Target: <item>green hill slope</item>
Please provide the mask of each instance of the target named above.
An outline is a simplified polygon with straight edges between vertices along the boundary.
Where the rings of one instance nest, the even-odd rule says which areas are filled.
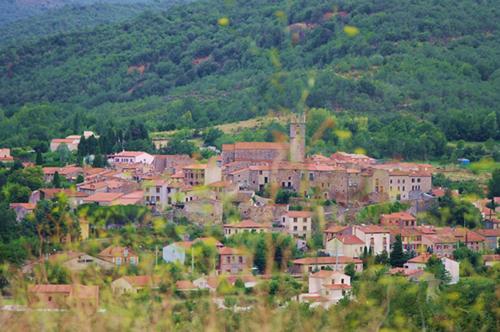
[[[88,31],[61,35],[0,50],[0,104],[5,110],[5,123],[22,124],[22,113],[41,104],[65,119],[78,112],[91,124],[112,118],[116,121],[143,119],[152,130],[165,130],[186,127],[202,127],[212,124],[245,119],[283,108],[320,107],[338,111],[350,111],[383,118],[396,112],[428,120],[438,126],[449,139],[467,139],[484,140],[498,137],[499,114],[500,58],[500,3],[494,0],[476,1],[391,0],[329,1],[316,0],[300,1],[217,1],[213,0],[178,7],[166,13],[146,13],[133,20]],[[63,131],[59,124],[43,124],[45,132]],[[355,26],[360,32],[352,36],[345,32],[346,26]],[[229,25],[217,23],[223,16],[229,19]]]

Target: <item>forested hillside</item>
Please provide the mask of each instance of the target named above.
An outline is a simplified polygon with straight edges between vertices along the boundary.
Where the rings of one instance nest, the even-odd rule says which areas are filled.
[[[323,0],[263,1],[219,1],[211,0],[177,7],[168,12],[148,12],[133,20],[88,31],[60,35],[0,50],[0,106],[5,110],[0,115],[0,142],[10,145],[25,144],[57,134],[68,133],[73,124],[95,127],[112,118],[117,122],[133,119],[144,121],[151,130],[205,127],[212,124],[250,118],[272,110],[295,109],[304,107],[323,108],[343,119],[342,123],[354,134],[354,145],[375,151],[380,155],[404,153],[409,145],[430,145],[432,149],[406,157],[422,158],[441,155],[446,140],[476,140],[499,139],[500,111],[500,69],[500,2],[493,0],[432,1],[386,0],[329,1]],[[360,123],[359,115],[368,118],[368,125]],[[370,132],[358,135],[366,127]]]
[[[122,21],[132,18],[147,10],[165,10],[174,4],[189,1],[175,0],[162,0],[164,1],[145,0],[117,2],[116,0],[111,0],[108,2],[101,1],[97,3],[83,4],[72,4],[44,11],[40,14],[17,20],[8,24],[0,24],[0,46],[30,39],[34,39],[38,37],[46,37],[60,33],[65,33],[79,31],[95,27],[99,25]]]
[[[94,4],[98,3],[102,4],[106,3],[121,4],[132,4],[152,2],[160,2],[156,0],[2,0],[0,3],[0,26],[6,25],[12,22],[43,14],[59,8],[70,5],[77,5],[81,6]]]

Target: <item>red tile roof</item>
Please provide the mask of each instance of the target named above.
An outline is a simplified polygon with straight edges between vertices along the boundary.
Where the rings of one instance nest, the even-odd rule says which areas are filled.
[[[310,277],[319,278],[326,278],[330,277],[334,275],[344,275],[344,274],[337,271],[325,270],[320,270],[316,272],[311,274]]]
[[[181,169],[185,170],[190,169],[192,170],[193,169],[201,170],[202,169],[207,169],[208,165],[206,164],[193,164],[185,166]]]
[[[337,238],[344,244],[350,245],[354,245],[358,244],[361,245],[365,243],[355,235],[344,235]]]
[[[331,225],[333,226],[330,226],[323,232],[328,233],[339,233],[349,228],[349,226]]]
[[[240,255],[243,253],[242,250],[235,248],[225,247],[221,247],[223,248],[219,248],[218,251],[219,255]]]
[[[498,229],[482,229],[476,230],[477,233],[485,237],[500,237],[500,229],[496,228]]]
[[[27,210],[34,210],[36,208],[36,204],[28,203],[11,203],[10,206],[10,208],[14,209],[17,208],[23,208]]]
[[[84,199],[85,202],[113,202],[125,194],[121,193],[112,193],[102,192],[98,192],[89,196]]]
[[[176,282],[176,287],[178,290],[185,291],[194,290],[198,288],[190,281],[188,280],[180,280]]]
[[[429,259],[433,255],[429,253],[424,253],[422,254],[421,254],[408,260],[408,263],[413,263],[426,264]]]
[[[130,284],[135,287],[141,287],[152,286],[158,283],[159,278],[150,276],[151,275],[142,275],[140,276],[124,276],[123,278]]]
[[[496,254],[492,254],[494,255],[484,255],[482,256],[484,261],[487,262],[495,262],[500,261],[500,255]]]
[[[394,212],[396,213],[387,214],[383,214],[381,215],[381,219],[400,220],[405,220],[412,221],[417,219],[414,216],[407,212]]]
[[[295,211],[291,210],[286,212],[285,215],[291,218],[308,218],[312,217],[313,213],[310,211]]]
[[[390,231],[386,228],[381,226],[375,225],[369,225],[365,226],[358,226],[358,230],[359,228],[362,232],[371,234],[372,233],[390,233]]]
[[[73,289],[72,285],[60,284],[38,284],[36,285],[30,285],[28,288],[28,292],[41,293],[71,293]]]

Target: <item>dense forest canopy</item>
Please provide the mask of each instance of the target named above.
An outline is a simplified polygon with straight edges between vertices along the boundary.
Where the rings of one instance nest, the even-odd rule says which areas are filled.
[[[110,0],[109,2],[101,1],[95,3],[87,1],[75,2],[60,7],[50,8],[50,9],[28,17],[21,16],[19,19],[9,23],[0,24],[0,47],[10,44],[28,40],[33,40],[39,37],[46,37],[60,33],[65,33],[79,31],[92,28],[100,25],[123,21],[137,16],[141,13],[147,10],[166,10],[172,5],[189,1],[177,0],[166,0],[158,1],[150,0],[122,1]]]
[[[45,14],[67,6],[84,6],[96,4],[102,4],[109,3],[118,5],[139,4],[145,4],[154,2],[158,3],[162,0],[4,0],[0,2],[0,26],[7,25],[13,22]]]
[[[411,155],[421,158],[442,154],[443,140],[467,140],[482,141],[500,139],[499,129],[500,43],[498,29],[500,18],[500,2],[491,0],[435,1],[384,0],[336,1],[317,0],[272,1],[255,0],[251,1],[203,1],[176,7],[167,12],[147,12],[127,22],[97,27],[93,30],[59,35],[5,48],[0,52],[0,141],[7,145],[28,144],[37,137],[70,134],[71,122],[93,128],[110,118],[123,123],[132,119],[145,122],[149,130],[165,130],[185,128],[201,128],[218,123],[242,120],[273,111],[306,107],[324,109],[341,117],[349,114],[345,124],[355,131],[358,126],[353,119],[359,114],[368,117],[369,134],[354,137],[364,149],[381,141],[387,148],[380,147],[379,155],[385,155],[395,138],[402,145],[401,150],[421,139],[423,143],[433,139],[433,151]],[[396,137],[388,137],[393,130],[398,131]],[[346,27],[356,32],[348,35]],[[40,121],[26,121],[34,117]]]

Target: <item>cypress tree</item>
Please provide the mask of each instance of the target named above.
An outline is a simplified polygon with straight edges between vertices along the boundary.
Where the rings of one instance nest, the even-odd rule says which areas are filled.
[[[61,181],[59,173],[56,171],[54,174],[52,183],[55,189],[56,188],[61,188]]]
[[[44,162],[43,157],[43,156],[40,150],[39,149],[36,153],[36,159],[35,161],[36,165],[43,165]]]
[[[396,267],[403,267],[405,262],[406,262],[406,257],[403,251],[403,249],[402,240],[400,235],[396,235],[396,240],[394,244],[393,249],[390,255],[390,262],[391,266]]]

